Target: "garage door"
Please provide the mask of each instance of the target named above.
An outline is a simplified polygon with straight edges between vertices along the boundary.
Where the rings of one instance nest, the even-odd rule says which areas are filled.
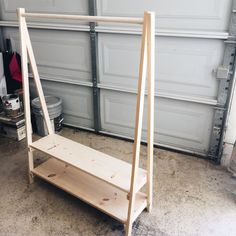
[[[220,82],[216,74],[217,68],[222,65],[226,46],[225,42],[229,26],[232,0],[192,1],[186,0],[170,1],[163,0],[155,1],[112,1],[104,0],[97,3],[98,14],[108,16],[116,15],[121,16],[141,16],[144,10],[154,10],[156,14],[156,84],[155,93],[156,97],[155,114],[155,142],[161,145],[208,155],[211,147],[212,133],[217,133],[213,129],[215,125],[215,115],[218,105],[219,86]],[[99,87],[101,91],[101,127],[104,132],[119,134],[123,136],[132,136],[134,127],[133,122],[135,114],[134,109],[137,87],[138,67],[140,40],[140,29],[132,29],[128,27],[99,24],[96,29],[98,34]],[[144,118],[144,134],[143,139],[145,140],[146,123]]]
[[[234,31],[233,23],[232,0],[190,0],[168,0],[146,1],[142,0],[118,1],[111,0],[91,1],[74,0],[66,1],[11,1],[1,0],[1,15],[4,38],[10,38],[14,49],[19,50],[19,41],[15,10],[18,6],[22,6],[31,11],[63,13],[68,14],[85,14],[109,16],[142,16],[144,10],[151,10],[156,12],[156,76],[155,99],[155,144],[215,158],[219,158],[223,131],[223,127],[234,62],[234,55],[235,49],[231,35]],[[46,94],[54,94],[62,97],[64,108],[65,123],[72,126],[85,128],[124,137],[133,137],[136,101],[141,29],[128,27],[123,25],[103,24],[96,25],[92,23],[88,25],[65,21],[52,21],[48,22],[30,21],[30,33],[44,89]],[[143,141],[146,136],[146,111],[144,117]],[[33,83],[31,93],[35,96]]]
[[[69,21],[50,21],[49,24],[46,20],[40,21],[29,21],[30,31],[30,35],[43,87],[46,94],[50,94],[62,97],[65,123],[69,125],[83,127],[93,130],[94,122],[93,116],[92,89],[90,43],[89,26],[83,23],[77,26],[77,22]],[[27,11],[47,12],[69,14],[79,14],[88,15],[88,5],[87,1],[47,1],[28,1],[24,0],[18,1],[7,1],[1,0],[1,15],[4,25],[3,32],[4,38],[10,38],[14,50],[20,51],[19,37],[18,28],[13,26],[16,25],[16,8],[20,6],[25,7]],[[31,81],[31,96],[35,97],[36,93],[33,81]]]

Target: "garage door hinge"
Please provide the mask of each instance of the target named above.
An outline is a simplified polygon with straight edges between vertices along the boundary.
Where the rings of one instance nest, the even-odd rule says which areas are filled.
[[[230,71],[228,66],[224,66],[222,65],[218,67],[216,71],[216,78],[219,79],[228,79],[230,72]]]
[[[91,22],[90,25],[90,33],[95,33],[95,29],[96,25],[94,22]]]
[[[212,132],[212,136],[211,140],[210,149],[208,155],[209,158],[217,160],[219,148],[219,145],[221,141],[221,137],[222,127],[224,116],[224,114],[225,108],[220,106],[221,107],[214,107],[215,111],[214,118],[214,124]]]
[[[97,91],[95,87],[93,90],[93,95],[96,96],[97,95]]]

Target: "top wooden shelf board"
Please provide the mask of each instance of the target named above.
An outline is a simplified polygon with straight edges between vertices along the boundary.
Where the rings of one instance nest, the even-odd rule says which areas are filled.
[[[91,148],[68,139],[63,137],[56,134],[52,134],[42,138],[35,142],[34,142],[29,146],[34,149],[38,150],[55,158],[70,165],[75,167],[114,186],[128,193],[130,190],[131,170],[132,168],[131,164],[95,150]],[[147,171],[140,168],[139,167],[137,175],[136,188],[136,193],[143,187],[147,180]]]

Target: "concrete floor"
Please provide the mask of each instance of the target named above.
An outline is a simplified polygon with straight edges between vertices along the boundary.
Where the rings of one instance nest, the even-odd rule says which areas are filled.
[[[154,207],[152,213],[143,212],[136,221],[133,228],[133,235],[165,236],[186,235],[236,235],[236,180],[231,177],[229,173],[219,166],[215,166],[207,161],[193,157],[163,150],[155,149],[154,170]],[[24,141],[19,143],[0,137],[0,235],[82,235],[86,236],[99,235],[124,235],[123,226],[114,220],[66,193],[41,180],[36,178],[35,183],[29,186],[27,176],[27,169],[26,146]],[[132,154],[132,143],[107,137],[95,135],[91,133],[64,128],[62,135],[104,152],[125,160],[130,161]],[[143,146],[141,151],[142,159],[141,165],[145,167],[146,148]],[[42,154],[37,154],[36,163],[40,163],[40,159],[44,158]]]

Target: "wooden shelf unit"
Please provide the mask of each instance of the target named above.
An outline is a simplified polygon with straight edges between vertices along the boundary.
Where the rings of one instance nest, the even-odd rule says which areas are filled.
[[[62,189],[123,223],[125,227],[126,236],[131,236],[132,224],[145,208],[150,211],[152,207],[152,196],[153,156],[154,114],[154,70],[155,48],[155,14],[152,12],[145,12],[143,18],[116,17],[88,16],[33,13],[26,13],[24,8],[17,9],[18,14],[21,48],[21,56],[22,72],[24,92],[24,103],[28,152],[29,174],[29,180],[31,184],[35,175]],[[26,17],[35,18],[62,19],[70,19],[91,22],[107,22],[129,24],[141,24],[143,27],[139,70],[138,91],[136,109],[135,130],[134,139],[132,164],[128,163],[68,139],[54,133],[52,129],[50,120],[33,51],[26,22]],[[28,58],[32,69],[34,80],[39,97],[47,129],[49,134],[37,141],[32,141],[31,115],[30,108],[28,69],[27,62]],[[145,91],[146,75],[148,79],[148,101],[147,170],[139,169],[140,148]],[[36,167],[34,165],[33,153],[35,149],[50,156],[48,160]],[[145,184],[147,188],[146,194],[140,191]]]
[[[63,137],[56,134],[52,134],[38,140],[30,145],[33,149],[36,149],[55,158],[79,169],[84,172],[94,176],[95,177],[128,193],[130,190],[130,183],[132,166],[128,163],[83,145]],[[146,170],[139,168],[137,177],[136,182],[136,193],[146,184],[147,177],[146,179],[147,174]]]
[[[34,174],[43,179],[62,189],[105,213],[123,223],[127,222],[128,203],[127,194],[124,192],[82,171],[74,167],[57,160],[51,157],[50,159],[37,167],[32,171]],[[146,194],[138,193],[136,196],[135,203],[133,221],[137,218],[140,213],[145,209],[147,205],[147,201]]]

